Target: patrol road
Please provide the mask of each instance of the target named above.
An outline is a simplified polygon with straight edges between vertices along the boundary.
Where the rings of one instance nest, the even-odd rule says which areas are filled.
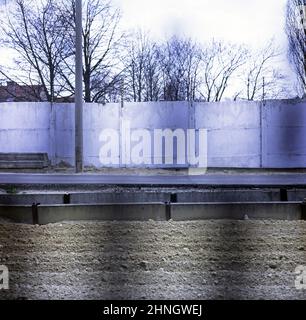
[[[216,174],[192,175],[125,175],[91,174],[44,174],[22,173],[0,173],[0,184],[29,185],[113,185],[126,186],[130,185],[145,186],[189,186],[193,185],[204,186],[216,186],[220,187],[224,186],[247,187],[306,187],[306,173],[293,173],[247,174]]]

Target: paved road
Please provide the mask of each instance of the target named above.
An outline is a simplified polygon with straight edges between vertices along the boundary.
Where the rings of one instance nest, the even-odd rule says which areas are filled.
[[[208,186],[227,186],[278,187],[283,186],[294,187],[306,187],[306,174],[218,174],[210,174],[199,176],[180,175],[166,176],[162,175],[150,176],[128,175],[113,175],[91,174],[38,174],[0,173],[0,184],[29,185],[82,185],[86,184],[97,185],[114,185],[125,186],[129,185],[150,186],[189,186],[193,185]]]

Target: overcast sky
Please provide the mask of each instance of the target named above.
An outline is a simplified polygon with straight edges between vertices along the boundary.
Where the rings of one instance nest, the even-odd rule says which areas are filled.
[[[285,7],[287,0],[112,0],[122,9],[124,25],[129,28],[140,27],[150,30],[153,35],[157,37],[170,35],[174,33],[193,37],[200,41],[204,41],[211,38],[224,39],[229,41],[246,43],[253,46],[261,45],[268,41],[271,37],[275,37],[277,42],[282,45],[286,45],[286,37],[284,32],[285,16]]]
[[[287,43],[284,30],[285,18],[285,7],[287,0],[112,0],[115,6],[119,6],[122,11],[122,23],[124,28],[143,28],[150,31],[153,37],[162,38],[174,34],[189,36],[194,38],[201,42],[212,38],[244,43],[254,47],[263,46],[270,38],[275,37],[276,43],[285,48]]]
[[[154,38],[164,38],[176,34],[191,37],[200,42],[204,42],[213,38],[241,44],[245,44],[254,49],[258,49],[264,47],[272,37],[275,41],[275,45],[281,49],[282,55],[277,59],[277,63],[289,77],[289,82],[293,82],[294,75],[289,65],[287,57],[287,39],[285,31],[285,16],[287,0],[113,0],[113,3],[122,10],[122,19],[123,27],[128,29],[139,28],[149,31]]]
[[[126,29],[134,29],[141,28],[149,31],[154,38],[164,38],[174,34],[191,37],[201,42],[211,39],[220,39],[237,43],[243,43],[255,48],[263,47],[273,36],[275,39],[275,44],[283,49],[283,53],[279,60],[280,65],[292,76],[286,56],[287,42],[285,31],[285,9],[287,0],[112,0],[114,5],[119,7],[122,12],[122,27]],[[13,55],[6,50],[0,50],[0,54],[3,60],[8,60]]]

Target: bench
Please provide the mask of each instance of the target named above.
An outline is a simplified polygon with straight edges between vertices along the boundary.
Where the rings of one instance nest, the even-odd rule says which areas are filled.
[[[50,164],[47,153],[0,153],[0,169],[41,169],[48,168]]]

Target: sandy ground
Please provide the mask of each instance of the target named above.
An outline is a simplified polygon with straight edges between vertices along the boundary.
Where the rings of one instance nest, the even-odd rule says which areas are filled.
[[[294,284],[295,277],[294,270],[299,265],[306,265],[306,222],[270,221],[231,221],[159,222],[116,222],[66,223],[43,226],[20,225],[0,222],[0,265],[7,265],[10,271],[10,290],[0,292],[0,299],[306,299],[306,291],[296,291]]]

